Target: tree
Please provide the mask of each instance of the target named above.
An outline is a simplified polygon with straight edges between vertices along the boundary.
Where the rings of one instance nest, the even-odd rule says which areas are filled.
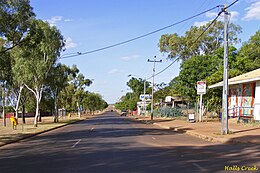
[[[90,109],[90,113],[94,114],[94,111],[98,110],[102,110],[104,109],[109,105],[101,98],[103,97],[98,94],[94,93],[86,93],[86,95],[83,100],[84,107],[88,109],[89,111]]]
[[[76,65],[73,65],[71,69],[71,76],[70,74],[69,78],[75,89],[75,94],[74,92],[76,106],[78,111],[78,113],[79,117],[81,113],[80,108],[81,105],[82,107],[82,103],[84,96],[84,91],[86,87],[91,85],[92,84],[92,80],[88,79],[86,79],[84,75],[80,73],[79,74],[79,70]]]
[[[178,76],[171,81],[169,85],[173,90],[173,94],[182,97],[191,101],[192,102],[196,102],[197,98],[197,93],[196,89],[197,81],[206,80],[207,85],[211,85],[215,83],[219,82],[223,80],[223,59],[224,49],[220,48],[215,51],[213,55],[206,55],[194,56],[185,61],[181,64],[179,76]],[[208,103],[209,108],[212,110],[218,110],[220,107],[222,92],[220,89],[207,89],[206,93],[203,97]],[[237,68],[236,62],[237,52],[236,48],[232,47],[229,47],[229,53],[228,57],[229,61],[229,77],[237,76],[241,72]]]
[[[260,30],[258,30],[254,35],[250,37],[249,41],[245,42],[241,48],[238,53],[237,62],[237,67],[240,72],[241,70],[241,73],[245,73],[249,71],[251,71],[255,69],[260,68]]]
[[[162,101],[160,100],[164,101],[165,97],[171,95],[169,96],[173,95],[171,93],[172,88],[170,86],[166,86],[163,82],[158,88],[158,89],[154,94],[154,101],[157,102]]]
[[[7,51],[10,50],[20,44],[21,42],[26,40],[25,36],[29,29],[30,24],[30,20],[33,19],[35,15],[31,6],[30,5],[30,0],[5,0],[0,2],[0,37],[4,38],[6,39],[6,43],[4,45],[4,49],[0,51],[0,56]]]
[[[69,67],[63,64],[58,63],[55,67],[51,68],[50,72],[48,73],[47,84],[50,94],[50,98],[51,96],[53,101],[54,99],[54,108],[55,112],[54,121],[55,123],[58,122],[58,100],[60,93],[65,87],[69,85],[68,80],[69,82],[69,78],[68,78],[71,73],[71,71]]]
[[[52,27],[46,22],[39,20],[33,20],[31,25],[30,32],[29,37],[30,35],[30,43],[27,45],[23,45],[23,49],[25,50],[26,55],[23,62],[25,67],[27,67],[23,69],[23,74],[26,88],[30,90],[34,95],[36,99],[36,111],[35,115],[34,126],[37,126],[37,120],[39,113],[39,106],[41,101],[43,88],[47,78],[50,70],[56,62],[58,56],[59,57],[61,51],[64,45],[63,38],[59,31],[53,25]]]
[[[11,77],[11,65],[10,56],[9,52],[6,53],[1,56],[0,54],[0,76],[1,94],[2,108],[3,122],[3,126],[6,126],[5,109],[6,93],[6,89],[7,81],[10,81]],[[4,39],[0,38],[0,51],[4,50],[3,44],[4,45],[6,41]]]
[[[144,80],[140,78],[138,79],[133,77],[127,82],[127,86],[131,88],[130,89],[134,92],[135,96],[136,94],[139,98],[139,95],[144,93],[144,83],[145,81],[146,89],[146,93],[151,93],[151,89],[150,84],[149,82]]]
[[[168,58],[175,59],[179,58],[180,60],[184,61],[192,57],[192,56],[213,54],[217,49],[221,47],[224,40],[222,32],[223,34],[224,23],[216,20],[213,27],[210,27],[199,39],[199,37],[210,23],[203,26],[198,27],[194,26],[190,28],[190,30],[186,32],[184,36],[180,36],[176,33],[172,34],[165,34],[161,36],[159,43],[160,51],[168,54]],[[237,25],[230,24],[229,29],[229,43],[230,45],[238,43],[240,40],[236,37],[241,31],[241,27]]]

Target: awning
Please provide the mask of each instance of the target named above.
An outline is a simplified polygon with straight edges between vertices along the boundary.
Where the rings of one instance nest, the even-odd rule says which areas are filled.
[[[253,71],[240,75],[230,79],[228,79],[228,84],[231,85],[239,84],[243,83],[247,83],[256,81],[260,81],[260,68],[258,69],[257,69]],[[223,87],[223,81],[218,83],[208,86],[210,87],[207,88],[212,88]]]

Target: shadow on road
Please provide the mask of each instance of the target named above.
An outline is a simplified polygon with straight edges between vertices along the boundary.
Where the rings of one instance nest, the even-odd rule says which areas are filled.
[[[260,170],[260,146],[251,144],[219,144],[209,143],[209,145],[199,146],[190,146],[176,145],[165,147],[160,147],[138,144],[131,140],[124,140],[131,138],[138,138],[146,136],[175,135],[180,135],[171,131],[150,127],[125,128],[123,123],[128,124],[132,122],[122,118],[118,121],[117,128],[109,128],[115,117],[111,116],[101,117],[94,120],[89,120],[85,123],[78,124],[79,129],[67,132],[60,132],[57,134],[48,134],[36,137],[33,140],[27,141],[31,144],[22,144],[14,152],[13,148],[8,147],[0,151],[0,171],[5,173],[10,172],[53,172],[57,173],[60,172],[64,173],[69,172],[86,172],[115,173],[119,172],[128,173],[144,173],[192,172],[225,172],[225,166],[231,166],[236,165],[239,167],[256,165]],[[93,129],[85,128],[88,126],[96,125],[99,123],[105,124],[103,128]],[[251,137],[254,138],[259,138],[259,134]]]

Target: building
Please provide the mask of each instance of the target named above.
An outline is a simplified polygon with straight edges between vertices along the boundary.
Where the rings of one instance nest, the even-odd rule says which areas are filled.
[[[229,116],[232,117],[237,117],[254,118],[254,120],[260,121],[260,68],[255,70],[238,76],[230,79],[228,79],[229,90],[228,99]],[[223,81],[210,86],[208,87],[210,88],[214,88],[223,87]]]

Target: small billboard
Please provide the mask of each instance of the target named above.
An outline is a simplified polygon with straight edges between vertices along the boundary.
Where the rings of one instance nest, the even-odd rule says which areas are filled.
[[[198,81],[197,84],[197,94],[206,94],[206,81]]]

